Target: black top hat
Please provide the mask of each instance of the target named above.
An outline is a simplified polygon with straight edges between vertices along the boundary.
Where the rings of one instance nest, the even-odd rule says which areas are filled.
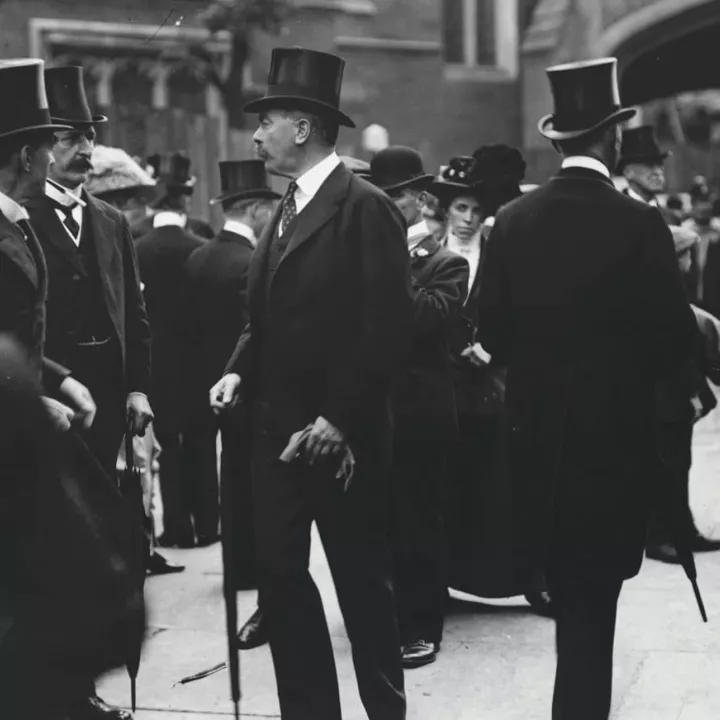
[[[538,126],[541,133],[553,141],[573,139],[614,124],[625,122],[635,115],[635,110],[622,107],[620,103],[616,58],[603,58],[597,60],[585,61],[554,66],[546,69],[550,82],[554,100],[555,112],[542,118]]]
[[[221,183],[221,194],[210,200],[210,204],[215,204],[244,199],[264,198],[273,199],[280,199],[281,195],[274,191],[269,185],[263,160],[246,160],[244,161],[224,161],[219,163]]]
[[[0,138],[32,130],[71,130],[70,126],[53,122],[49,111],[43,72],[45,63],[41,60],[29,59],[0,60],[0,97],[6,98],[5,110],[0,114]]]
[[[391,146],[377,153],[373,158],[370,164],[371,181],[378,187],[386,192],[390,192],[410,187],[416,187],[422,189],[427,189],[434,179],[432,175],[425,173],[421,155],[414,149],[403,146]]]
[[[340,57],[326,53],[300,48],[275,48],[272,52],[272,57],[265,96],[245,105],[244,111],[248,113],[260,113],[272,108],[283,107],[305,109],[332,116],[340,125],[355,128],[354,122],[339,109],[339,102],[345,61]]]
[[[661,150],[655,137],[654,128],[650,126],[640,126],[633,128],[629,128],[623,132],[620,159],[618,163],[617,172],[621,172],[626,165],[632,163],[651,164],[661,164],[670,154]]]
[[[447,167],[443,170],[439,179],[434,181],[428,189],[430,193],[439,199],[442,204],[446,205],[454,199],[464,195],[478,198],[482,196],[481,185],[475,182],[474,174],[475,164],[474,157],[464,156],[452,157]]]
[[[166,155],[156,154],[148,157],[148,164],[152,169],[154,178],[167,188],[191,192],[198,178],[190,175],[190,161],[184,153],[177,151]]]
[[[89,107],[85,91],[83,79],[83,68],[79,66],[59,66],[45,69],[45,79],[50,110],[53,120],[75,126],[81,126],[107,122],[107,117],[103,115],[93,115]]]

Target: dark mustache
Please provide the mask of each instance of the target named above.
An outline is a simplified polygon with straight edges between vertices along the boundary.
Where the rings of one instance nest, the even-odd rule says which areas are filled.
[[[93,170],[93,165],[90,159],[83,158],[79,158],[79,159],[72,161],[69,166],[71,170]]]

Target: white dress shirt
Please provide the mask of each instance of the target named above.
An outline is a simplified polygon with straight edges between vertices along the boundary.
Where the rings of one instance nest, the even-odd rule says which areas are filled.
[[[223,230],[240,235],[248,239],[254,247],[256,244],[256,237],[254,232],[250,226],[240,221],[230,219],[226,219]]]
[[[28,220],[29,216],[26,210],[14,200],[4,193],[0,192],[0,211],[11,223],[16,224],[21,220]]]
[[[611,178],[610,172],[606,165],[601,161],[595,158],[587,156],[571,156],[564,159],[562,163],[562,168],[581,168],[597,172],[609,179]]]
[[[153,228],[158,228],[166,226],[175,226],[185,228],[187,221],[187,217],[185,214],[172,211],[159,211],[153,217]]]
[[[297,214],[301,212],[313,198],[330,175],[341,162],[336,152],[333,152],[320,162],[301,176],[295,181],[298,187],[294,195]]]
[[[465,258],[469,265],[468,294],[468,298],[472,288],[479,267],[480,257],[480,253],[481,233],[479,232],[474,235],[469,242],[461,241],[448,231],[446,242],[446,247],[453,252]]]
[[[407,234],[408,246],[409,251],[411,251],[424,239],[431,234],[427,221],[423,220],[408,228]]]
[[[633,199],[646,204],[650,205],[654,207],[658,207],[658,200],[654,197],[649,200],[647,200],[633,189],[629,184],[625,190],[625,194]]]
[[[72,207],[71,214],[78,226],[78,231],[77,236],[73,236],[65,222],[66,216],[64,212],[56,208],[55,211],[64,229],[70,238],[72,239],[76,246],[79,246],[80,238],[82,233],[83,213],[83,207],[77,203],[68,195],[59,190],[50,183],[46,183],[45,191],[47,196],[57,203],[66,207]],[[79,189],[76,194],[80,193]]]

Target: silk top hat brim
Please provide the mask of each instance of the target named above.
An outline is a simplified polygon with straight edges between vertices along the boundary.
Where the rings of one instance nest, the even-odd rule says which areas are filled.
[[[661,165],[672,153],[667,151],[650,154],[642,154],[622,156],[619,160],[617,166],[617,172],[621,172],[628,164],[655,165]]]
[[[568,131],[559,131],[554,128],[554,115],[550,114],[542,118],[538,124],[538,128],[542,135],[551,140],[555,141],[559,141],[575,139],[591,133],[614,125],[623,123],[633,118],[636,114],[637,110],[633,108],[621,108],[590,127]]]
[[[44,75],[49,107],[53,121],[77,127],[85,128],[107,122],[108,118],[101,114],[93,114],[89,106],[84,86],[83,67],[75,65],[66,65],[46,68]]]
[[[292,109],[305,110],[314,114],[330,116],[337,121],[339,125],[351,128],[357,127],[353,120],[339,109],[328,103],[295,95],[282,95],[269,95],[250,102],[244,106],[243,111],[249,114],[259,114],[274,109]]]
[[[456,198],[464,196],[480,199],[483,195],[483,188],[478,184],[466,184],[449,181],[435,180],[426,190],[443,202],[450,202]]]
[[[246,199],[261,199],[278,200],[282,198],[282,195],[270,189],[264,188],[253,189],[233,191],[222,194],[213,198],[209,202],[210,206],[232,200],[236,201]]]

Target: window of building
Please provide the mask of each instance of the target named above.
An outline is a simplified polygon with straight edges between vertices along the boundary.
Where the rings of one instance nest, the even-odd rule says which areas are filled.
[[[443,0],[442,9],[444,58],[450,72],[463,76],[490,72],[505,77],[517,75],[519,44],[518,0]]]

